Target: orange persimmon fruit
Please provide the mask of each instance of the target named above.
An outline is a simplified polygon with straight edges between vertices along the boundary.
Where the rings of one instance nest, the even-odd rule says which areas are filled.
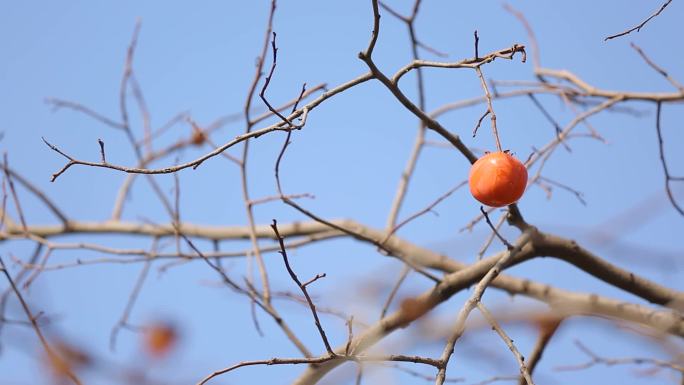
[[[176,343],[178,338],[178,334],[176,328],[169,324],[160,322],[147,327],[144,334],[144,345],[146,350],[149,355],[155,358],[160,358],[166,355]]]
[[[499,152],[487,153],[472,165],[469,175],[469,185],[471,193],[475,199],[484,204],[491,207],[500,207],[508,205],[518,201],[525,191],[528,175],[526,167],[522,163],[507,152]]]
[[[206,134],[200,129],[194,128],[192,134],[190,138],[190,143],[196,146],[201,146],[206,140]]]

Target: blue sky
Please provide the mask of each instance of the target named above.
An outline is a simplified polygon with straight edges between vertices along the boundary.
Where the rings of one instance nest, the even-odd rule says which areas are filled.
[[[124,175],[110,170],[74,167],[52,184],[48,177],[65,163],[42,143],[42,136],[77,158],[98,160],[97,138],[106,141],[108,161],[132,166],[135,160],[123,134],[71,110],[54,111],[43,99],[53,97],[77,101],[108,117],[118,118],[118,91],[127,46],[137,18],[143,21],[134,67],[156,128],[181,111],[188,111],[200,125],[242,110],[263,35],[269,2],[29,1],[0,3],[0,112],[1,150],[7,152],[10,165],[38,185],[75,219],[106,220]],[[251,324],[248,301],[216,285],[218,277],[202,263],[185,264],[160,272],[161,262],[154,264],[131,318],[137,324],[164,317],[176,321],[182,333],[181,345],[172,357],[161,363],[147,363],[139,350],[139,335],[122,330],[117,353],[108,351],[109,332],[120,316],[142,265],[109,264],[58,270],[42,274],[25,294],[35,311],[44,311],[52,320],[50,331],[88,350],[113,367],[150,369],[150,376],[171,383],[192,383],[214,370],[242,360],[297,355],[267,315],[259,316],[267,336],[260,338]],[[543,229],[576,239],[608,260],[683,291],[681,237],[684,221],[667,202],[654,125],[654,104],[630,103],[637,116],[606,111],[590,120],[608,143],[581,139],[572,143],[572,153],[559,149],[546,166],[545,175],[582,192],[588,205],[582,206],[573,195],[556,188],[551,200],[537,187],[530,188],[519,204],[527,220]],[[325,218],[347,217],[377,228],[384,226],[398,180],[414,139],[417,122],[380,84],[368,82],[328,101],[312,112],[305,130],[296,132],[283,164],[282,176],[286,192],[315,194],[316,198],[302,203]],[[517,2],[512,4],[526,15],[538,36],[543,67],[570,70],[591,84],[608,89],[669,92],[672,86],[645,64],[628,44],[634,41],[675,78],[684,81],[684,57],[677,36],[684,36],[682,3],[675,2],[639,32],[605,43],[603,38],[640,22],[660,4],[618,0],[601,2]],[[356,54],[366,46],[372,26],[370,1],[280,1],[273,28],[278,33],[279,63],[268,96],[276,105],[295,97],[302,83],[335,86],[367,71]],[[342,239],[293,251],[293,263],[301,278],[324,272],[329,276],[311,287],[322,306],[337,307],[362,319],[374,320],[383,297],[402,267],[365,245]],[[528,43],[524,28],[496,2],[450,2],[425,0],[416,27],[421,40],[450,55],[443,59],[421,52],[428,59],[457,60],[473,55],[473,30],[479,30],[481,53]],[[540,381],[566,385],[578,381],[648,383],[654,378],[635,378],[631,367],[600,368],[574,373],[557,373],[553,367],[585,360],[572,343],[577,337],[605,356],[664,355],[655,345],[599,319],[575,319],[563,328],[538,370]],[[182,218],[190,222],[224,225],[245,225],[238,168],[217,157],[197,169],[180,172]],[[458,232],[480,208],[463,188],[435,209],[440,216],[425,215],[401,230],[400,236],[468,263],[473,259],[488,230],[481,225],[472,232]],[[422,208],[467,176],[468,162],[453,149],[427,148],[421,158],[401,218]],[[554,137],[553,128],[527,98],[495,101],[502,143],[522,158]],[[500,341],[486,331],[472,333],[457,350],[451,373],[473,384],[494,374],[515,374],[516,366]],[[32,384],[45,382],[36,338],[28,328],[7,326],[1,334],[0,376],[1,384]],[[639,301],[560,262],[537,259],[510,272],[568,289]],[[426,71],[427,109],[483,94],[473,71],[432,69]],[[274,194],[273,164],[284,137],[278,132],[253,141],[249,168],[251,194],[256,198]],[[382,70],[390,74],[411,60],[406,27],[385,14],[375,57]],[[673,174],[684,175],[682,104],[664,105],[662,123],[666,154]],[[445,115],[439,120],[473,147],[493,149],[487,121],[474,139],[468,134],[484,109],[481,105]],[[167,222],[168,217],[145,183],[137,183],[123,215],[125,220]],[[214,383],[287,383],[302,371],[300,367],[249,368],[218,379]],[[532,62],[497,60],[483,68],[486,77],[501,80],[533,80]],[[306,309],[284,302],[281,311],[314,351],[323,352]],[[412,354],[440,355],[442,341],[409,344],[411,330],[399,332],[384,344]],[[257,223],[306,219],[276,202],[255,208]],[[56,223],[44,208],[21,188],[19,192],[29,224]],[[62,237],[124,248],[149,246],[150,240],[118,236]],[[266,256],[275,287],[281,290],[295,290],[276,254]],[[366,379],[367,383],[414,383],[422,381],[395,371],[379,371]],[[0,244],[1,258],[28,258],[32,247],[27,241]],[[433,319],[449,325],[465,297],[463,292],[434,313]],[[574,115],[554,97],[539,97],[562,125]],[[335,346],[345,340],[345,326],[338,318],[322,317]],[[535,338],[528,327],[511,325],[509,330],[524,351],[529,351]],[[468,352],[478,346],[492,347],[505,364],[492,366]],[[191,133],[187,124],[177,125],[156,144],[159,148]],[[245,129],[238,120],[211,137],[216,142],[225,142]],[[70,251],[53,254],[52,263],[97,257],[96,253]],[[413,275],[400,294],[408,297],[430,286],[422,278]],[[83,375],[88,384],[122,383],[95,370]],[[485,298],[492,308],[512,305],[507,297],[490,290]],[[132,98],[129,102],[134,132],[142,135],[141,117]],[[353,383],[352,369],[338,371],[327,383]],[[232,260],[225,263],[236,278],[246,273],[245,261]],[[605,245],[595,240],[598,233],[618,233],[617,241]],[[408,95],[415,96],[413,74],[401,81]],[[208,150],[194,147],[178,155],[183,161]],[[155,177],[171,197],[172,176]],[[390,4],[406,15],[410,2],[395,1]],[[241,250],[246,242],[224,242],[225,248]],[[16,302],[10,303],[10,315],[22,317]],[[677,197],[684,202],[684,187],[673,185]],[[515,299],[512,306],[527,306],[527,301]],[[173,164],[173,156],[154,165]],[[637,206],[648,209],[624,216]],[[253,106],[264,109],[257,98]]]

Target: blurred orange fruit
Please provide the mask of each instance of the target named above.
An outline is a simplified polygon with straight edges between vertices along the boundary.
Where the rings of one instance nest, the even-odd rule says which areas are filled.
[[[177,341],[178,335],[176,328],[166,323],[158,323],[150,326],[145,330],[144,337],[144,346],[149,355],[155,358],[160,358],[170,352]]]

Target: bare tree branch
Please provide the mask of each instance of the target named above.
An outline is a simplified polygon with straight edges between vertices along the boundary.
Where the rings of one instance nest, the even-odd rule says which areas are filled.
[[[642,22],[636,26],[632,28],[616,34],[608,36],[603,40],[606,41],[619,37],[623,36],[635,31],[640,32],[641,28],[642,28],[652,19],[659,15],[673,0],[667,0],[658,10]]]

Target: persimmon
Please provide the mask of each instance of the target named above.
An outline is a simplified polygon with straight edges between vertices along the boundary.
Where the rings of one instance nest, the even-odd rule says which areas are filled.
[[[475,199],[484,204],[491,207],[500,207],[508,205],[518,201],[525,191],[528,175],[526,167],[517,159],[507,152],[498,151],[486,154],[475,162],[471,168],[469,176],[469,185],[471,193]]]
[[[201,145],[206,141],[206,134],[200,129],[195,128],[190,138],[190,143],[191,143],[196,146],[200,146]]]
[[[164,323],[156,323],[146,328],[144,335],[145,338],[144,345],[149,355],[156,358],[160,358],[165,355],[170,351],[177,341],[178,335],[176,328],[170,324]]]

